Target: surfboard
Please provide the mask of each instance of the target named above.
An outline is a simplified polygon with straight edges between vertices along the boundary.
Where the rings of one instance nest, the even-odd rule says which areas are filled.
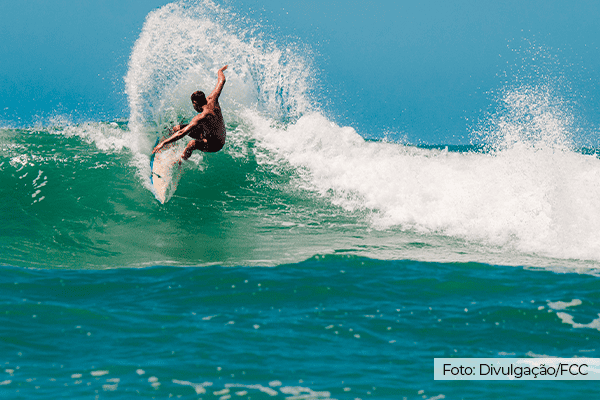
[[[151,155],[150,162],[150,180],[152,191],[156,199],[162,204],[164,204],[169,201],[175,192],[182,174],[181,164],[179,162],[181,155],[181,150],[178,145],[168,148],[163,148],[158,152]],[[158,137],[155,146],[159,143],[161,137]]]

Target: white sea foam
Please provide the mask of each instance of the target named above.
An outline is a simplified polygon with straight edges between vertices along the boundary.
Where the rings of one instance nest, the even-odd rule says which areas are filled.
[[[551,309],[556,310],[564,310],[568,308],[568,307],[572,307],[577,306],[582,304],[582,301],[578,299],[573,299],[572,301],[568,302],[559,301],[555,302],[548,302],[548,305]]]
[[[350,210],[363,209],[372,211],[372,225],[379,229],[398,227],[424,233],[442,234],[499,246],[506,246],[517,251],[553,257],[600,260],[600,159],[570,151],[561,145],[542,147],[526,142],[516,142],[510,147],[491,153],[458,153],[439,150],[424,150],[392,143],[366,141],[351,128],[337,126],[318,113],[303,117],[296,123],[284,129],[272,127],[267,120],[254,116],[256,135],[264,147],[278,156],[273,163],[289,162],[304,176],[303,186],[330,198],[332,202]]]

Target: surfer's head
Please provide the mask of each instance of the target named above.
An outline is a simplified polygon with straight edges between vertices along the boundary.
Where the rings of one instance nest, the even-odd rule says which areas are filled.
[[[207,101],[205,95],[202,91],[195,91],[191,96],[191,100],[196,111],[200,112],[202,111],[202,107],[207,104]]]

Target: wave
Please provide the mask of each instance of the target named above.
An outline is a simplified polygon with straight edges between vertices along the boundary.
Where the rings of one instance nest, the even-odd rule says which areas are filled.
[[[499,264],[545,266],[568,265],[576,268],[600,261],[600,161],[595,152],[573,148],[573,113],[551,86],[520,83],[503,91],[493,112],[476,132],[480,143],[455,151],[443,146],[435,148],[364,139],[354,128],[339,126],[321,110],[315,95],[318,84],[310,52],[304,46],[261,34],[260,28],[208,0],[172,3],[149,14],[130,58],[126,84],[131,112],[128,121],[73,123],[57,120],[51,128],[0,130],[3,145],[0,162],[3,197],[12,197],[15,208],[2,208],[5,232],[2,236],[3,261],[10,264],[103,267],[157,265],[274,265],[300,261],[316,254],[351,253],[375,258],[412,259],[427,261],[477,261]],[[173,200],[163,207],[155,202],[148,188],[149,154],[155,139],[166,127],[193,116],[188,94],[198,89],[211,90],[216,81],[216,69],[230,64],[221,102],[228,128],[228,144],[221,153],[194,156]]]
[[[275,265],[302,260],[315,254],[350,253],[376,258],[434,261],[479,261],[496,264],[550,266],[598,262],[600,251],[598,207],[600,163],[596,155],[567,150],[539,149],[521,144],[493,153],[422,148],[378,141],[365,141],[351,128],[336,126],[320,114],[308,114],[286,127],[273,127],[268,119],[249,112],[243,125],[228,125],[232,133],[225,151],[190,164],[174,198],[165,206],[159,205],[142,183],[135,168],[135,155],[117,145],[130,132],[126,126],[99,123],[45,131],[2,131],[3,143],[10,143],[0,162],[3,198],[12,200],[3,204],[3,263],[40,265],[104,267],[146,265]],[[118,139],[107,142],[107,134]]]

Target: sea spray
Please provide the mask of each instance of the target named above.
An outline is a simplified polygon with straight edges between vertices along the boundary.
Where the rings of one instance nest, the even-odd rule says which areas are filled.
[[[496,109],[484,120],[480,124],[474,133],[475,139],[484,145],[488,151],[496,152],[512,148],[525,146],[534,149],[552,149],[558,151],[567,151],[574,148],[573,141],[574,134],[577,130],[571,106],[561,96],[558,89],[550,81],[537,85],[527,84],[503,88],[496,100]]]
[[[255,32],[257,27],[248,28],[241,17],[209,0],[171,3],[149,14],[130,57],[129,70],[125,78],[130,110],[130,127],[134,133],[148,125],[163,125],[193,115],[189,100],[190,92],[200,89],[210,94],[216,83],[216,70],[227,63],[231,66],[227,71],[227,85],[220,98],[225,116],[229,119],[234,119],[244,110],[253,109],[275,121],[287,121],[296,119],[308,110],[312,109],[314,101],[308,95],[314,86],[313,80],[314,74],[309,53],[298,45],[286,42],[284,46]]]

